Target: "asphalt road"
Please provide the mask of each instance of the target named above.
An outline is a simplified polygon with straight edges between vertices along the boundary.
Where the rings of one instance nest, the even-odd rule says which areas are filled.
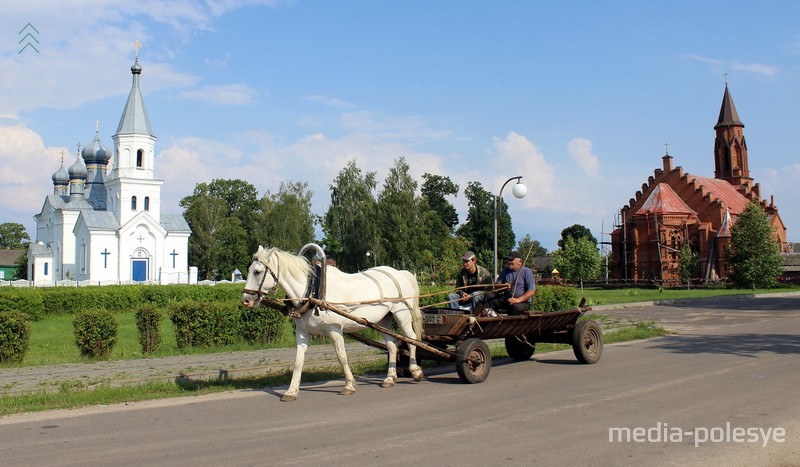
[[[297,403],[279,403],[282,388],[235,392],[204,397],[11,416],[0,419],[0,464],[9,465],[415,465],[800,465],[800,406],[795,399],[800,380],[800,297],[705,301],[693,304],[632,308],[608,313],[661,321],[678,334],[655,339],[606,346],[602,359],[595,365],[578,365],[571,351],[538,355],[528,362],[495,361],[489,378],[483,384],[463,385],[450,367],[430,374],[421,384],[403,380],[393,389],[380,389],[381,375],[361,379],[355,396],[337,396],[343,381],[304,385]]]

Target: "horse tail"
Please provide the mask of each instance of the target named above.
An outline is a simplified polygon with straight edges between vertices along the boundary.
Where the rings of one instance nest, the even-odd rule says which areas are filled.
[[[410,305],[412,317],[412,324],[417,340],[422,340],[423,334],[423,319],[419,303],[420,288],[415,276],[410,271],[404,271],[407,275],[409,280],[412,285],[412,296],[408,299]]]

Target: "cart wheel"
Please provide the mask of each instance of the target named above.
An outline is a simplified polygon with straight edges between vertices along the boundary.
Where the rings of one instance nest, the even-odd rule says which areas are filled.
[[[528,342],[525,340],[521,340],[516,336],[510,336],[505,338],[505,347],[509,357],[516,361],[525,361],[530,359],[533,355],[535,351],[535,342]]]
[[[488,346],[482,339],[476,338],[468,339],[458,347],[455,363],[458,374],[462,381],[466,383],[481,383],[488,377],[491,367],[491,354]]]
[[[579,362],[587,364],[592,364],[597,362],[601,357],[603,350],[603,337],[602,332],[598,324],[591,319],[586,321],[579,321],[573,331],[573,350],[575,355]]]

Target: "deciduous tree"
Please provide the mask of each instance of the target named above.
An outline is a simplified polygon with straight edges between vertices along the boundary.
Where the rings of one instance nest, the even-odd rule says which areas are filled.
[[[597,278],[600,272],[601,258],[596,246],[588,237],[582,237],[575,239],[571,237],[567,237],[564,241],[564,247],[558,250],[553,253],[556,268],[560,271],[561,276],[572,282],[580,282],[581,290],[583,290],[583,281]]]
[[[731,271],[730,276],[731,281],[738,287],[757,288],[755,287],[768,288],[778,286],[777,277],[783,272],[783,263],[778,244],[766,213],[757,202],[751,202],[740,215],[738,219],[731,228],[731,243],[726,258]]]
[[[314,240],[314,217],[311,211],[311,200],[314,192],[308,191],[308,182],[300,182],[289,181],[281,183],[278,193],[266,193],[261,200],[261,212],[257,230],[257,238],[259,244],[274,246],[290,252],[297,252],[304,245]]]
[[[30,238],[25,228],[22,224],[10,222],[0,224],[0,249],[16,249],[25,248],[30,242]]]

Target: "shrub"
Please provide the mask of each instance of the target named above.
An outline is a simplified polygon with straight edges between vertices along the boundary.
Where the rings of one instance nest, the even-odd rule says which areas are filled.
[[[538,286],[532,301],[531,309],[546,312],[550,312],[564,310],[572,308],[578,305],[579,301],[577,292],[573,287],[551,286]]]
[[[111,353],[116,343],[119,324],[115,316],[110,312],[103,310],[91,310],[83,312],[77,314],[74,321],[74,330],[75,342],[79,349],[82,356],[97,358],[107,358]]]
[[[30,324],[25,314],[13,311],[0,312],[0,363],[21,361],[24,357],[29,347],[30,335]]]
[[[204,301],[186,301],[171,303],[169,310],[170,318],[175,328],[177,348],[223,346],[235,342],[238,338],[240,308],[226,303],[216,303]]]
[[[264,344],[274,342],[282,336],[286,320],[285,316],[280,312],[269,307],[263,306],[248,309],[240,305],[241,335],[244,339],[253,344]]]
[[[141,345],[142,352],[146,355],[156,350],[160,343],[159,326],[162,316],[160,312],[155,308],[151,306],[145,306],[136,312],[136,324],[139,334],[139,341]]]
[[[44,317],[45,309],[41,291],[35,288],[27,289],[22,289],[7,287],[0,290],[0,312],[20,312],[26,314],[29,320],[37,321]]]

